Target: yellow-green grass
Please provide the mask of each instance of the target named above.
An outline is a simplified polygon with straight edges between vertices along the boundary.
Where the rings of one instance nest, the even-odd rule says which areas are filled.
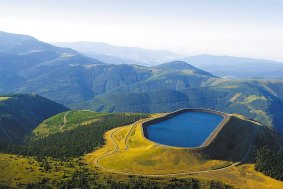
[[[272,89],[264,82],[260,85],[273,95],[277,97],[278,97],[278,94]],[[274,82],[270,81],[268,81],[272,83]]]
[[[132,125],[116,128],[106,133],[105,137],[107,141],[106,145],[102,148],[85,156],[85,160],[89,165],[82,167],[93,168],[95,175],[97,170],[94,164],[97,158],[113,150],[116,147],[110,137],[112,134],[120,149],[118,153],[101,160],[100,163],[102,166],[120,171],[128,171],[134,173],[141,173],[146,174],[157,173],[162,174],[192,170],[200,170],[209,169],[214,170],[231,165],[230,161],[218,159],[210,159],[206,157],[206,153],[194,152],[185,149],[165,147],[159,146],[143,137],[140,123]],[[45,178],[50,179],[50,183],[63,181],[70,178],[73,173],[81,168],[79,165],[80,159],[72,159],[68,162],[63,162],[47,159],[51,167],[50,171],[46,172],[40,167],[36,159],[29,157],[23,157],[6,154],[0,154],[0,184],[6,185],[15,188],[24,188],[24,185],[19,185],[20,183],[25,184],[38,182]],[[176,177],[195,178],[202,181],[204,184],[208,181],[215,180],[239,188],[283,188],[282,182],[270,178],[254,170],[254,164],[245,164],[222,170],[205,173],[200,173],[193,175],[176,176]],[[233,138],[237,141],[241,140],[244,148],[239,148],[234,151],[246,151],[245,143],[249,140],[243,140],[250,137],[248,123],[243,116],[237,116],[230,125],[226,129],[219,133],[219,140],[215,141],[217,147],[221,142],[225,141],[237,131],[240,135],[240,138]],[[122,182],[126,181],[128,177],[121,174],[110,174],[102,169],[99,170],[100,176],[96,179],[100,183],[106,182],[105,178],[111,177]],[[213,151],[220,155],[219,149],[214,146]],[[157,117],[164,114],[156,114],[151,117]],[[234,125],[242,125],[240,128]],[[154,168],[160,168],[160,170],[154,170]],[[221,146],[224,152],[226,149]],[[187,167],[184,168],[180,167],[183,165]],[[128,143],[129,149],[126,151]],[[124,140],[128,137],[127,141]],[[208,186],[203,188],[209,188]]]
[[[105,157],[99,159],[98,164],[103,168],[118,172],[149,175],[152,174],[165,174],[200,171],[216,169],[220,167],[224,167],[232,164],[235,159],[239,160],[246,152],[251,134],[251,128],[242,129],[245,133],[239,135],[239,137],[234,137],[237,142],[241,142],[241,145],[239,144],[232,150],[227,149],[227,145],[223,145],[221,140],[214,140],[215,144],[204,150],[200,150],[172,147],[159,145],[145,138],[143,134],[141,122],[140,123],[118,128],[117,128],[106,133],[105,137],[107,141],[104,147],[90,154],[86,155],[86,161],[94,166],[97,158],[104,156]],[[229,126],[225,126],[224,133],[221,130],[219,134],[224,141],[228,139],[224,137],[233,135],[231,127],[233,127],[228,125]],[[119,149],[115,152],[111,153],[116,146],[116,142]],[[227,150],[226,152],[218,152],[222,150],[220,149]],[[127,141],[125,137],[129,134]],[[125,147],[127,142],[129,148]],[[109,153],[111,155],[104,155]]]
[[[51,168],[47,172],[41,167],[39,162],[35,158],[31,157],[23,157],[15,155],[7,154],[0,154],[0,183],[3,185],[15,188],[24,188],[23,186],[29,183],[34,183],[39,182],[43,179],[48,179],[52,182],[59,182],[64,180],[72,175],[75,171],[80,169],[78,163],[79,159],[73,159],[67,162],[62,162],[54,160],[49,159],[47,160]]]
[[[195,70],[185,69],[187,70],[182,70],[181,72],[186,75],[193,75],[195,72]]]
[[[242,94],[240,93],[236,93],[230,100],[230,102],[233,102],[237,100]]]
[[[61,113],[54,116],[42,122],[33,132],[36,138],[40,138],[48,136],[48,135],[73,129],[79,126],[82,126],[90,124],[98,121],[102,118],[101,117],[105,115],[105,113],[99,113],[91,111],[85,110],[77,110],[73,111],[70,111]]]
[[[105,113],[100,113],[87,110],[77,110],[75,111],[70,111],[66,117],[67,121],[66,126],[65,128],[67,129],[72,128],[79,124],[81,125],[85,125],[89,123],[95,122],[99,120],[101,116],[106,115]]]
[[[257,172],[254,168],[254,164],[245,164],[237,166],[227,169],[226,169],[219,171],[205,173],[201,173],[194,176],[197,179],[206,179],[218,181],[232,186],[236,188],[247,189],[254,189],[258,188],[271,189],[282,189],[283,187],[283,182],[281,181],[276,180],[264,175],[263,173]]]
[[[48,160],[51,166],[51,170],[48,172],[43,171],[36,160],[30,157],[29,158],[23,157],[7,154],[0,154],[0,184],[14,188],[25,188],[27,183],[35,183],[40,181],[43,179],[48,179],[51,181],[48,183],[57,183],[65,180],[70,179],[70,177],[75,171],[81,169],[78,165],[78,160],[73,160],[69,162],[61,162],[53,160]],[[209,188],[209,184],[205,185],[205,183],[212,180],[221,182],[230,185],[234,186],[236,188],[278,188],[283,188],[283,182],[278,181],[270,178],[254,170],[254,164],[245,164],[225,170],[220,172],[202,173],[196,175],[192,175],[178,176],[180,178],[190,178],[192,177],[202,182],[203,186],[202,188]],[[106,182],[105,178],[109,178],[114,179],[118,182],[129,182],[129,177],[122,175],[117,174],[111,175],[106,173],[100,172],[98,177],[96,179],[98,183],[102,183]],[[156,181],[164,182],[162,180],[156,179]],[[51,187],[55,188],[53,184]],[[72,166],[69,166],[71,162]],[[170,179],[171,177],[167,178]]]
[[[75,56],[74,54],[70,53],[61,53],[60,58],[69,58]]]
[[[253,102],[254,101],[258,100],[262,100],[266,101],[267,99],[263,96],[249,95],[251,96],[249,96],[246,98],[245,99],[243,102],[245,104],[249,104]]]
[[[272,125],[272,119],[265,111],[258,109],[258,107],[253,104],[252,103],[256,101],[260,101],[261,104],[267,103],[267,101],[266,97],[262,96],[252,95],[246,96],[242,95],[238,97],[235,94],[235,96],[230,99],[230,101],[234,100],[234,102],[236,101],[240,104],[246,106],[250,113],[252,113],[254,121],[255,120],[264,120],[264,124],[270,126]],[[233,98],[237,97],[236,99]]]
[[[234,81],[229,78],[216,78],[218,79],[212,78],[214,79],[210,79],[209,82],[208,84],[207,82],[208,85],[213,87],[220,86],[222,87],[222,85],[225,86],[234,85],[235,83]],[[235,85],[236,89],[238,86]]]
[[[60,131],[60,127],[62,127],[64,123],[64,116],[66,112],[62,112],[62,113],[56,115],[42,122],[39,126],[34,129],[33,134],[37,137],[39,138],[49,136],[47,135],[52,134]]]
[[[11,97],[0,97],[0,101],[3,101],[9,99]]]
[[[219,158],[211,159],[207,157],[209,150],[204,152],[171,147],[160,146],[144,138],[141,128],[141,124],[131,125],[113,129],[104,135],[107,141],[104,147],[85,156],[86,161],[90,167],[95,168],[95,163],[98,158],[106,154],[110,153],[110,155],[103,158],[98,161],[99,166],[102,166],[101,174],[113,171],[117,173],[139,174],[143,175],[158,174],[165,176],[169,173],[176,173],[206,170],[212,170],[207,172],[201,172],[191,175],[175,175],[175,177],[184,178],[194,178],[202,180],[214,180],[239,188],[283,188],[283,182],[271,178],[259,172],[255,171],[254,164],[249,163],[245,163],[234,166],[230,166],[232,162],[227,160]],[[230,124],[225,126],[218,135],[211,148],[214,153],[218,153],[220,157],[225,157],[225,151],[229,151],[221,143],[227,142],[237,131],[239,136],[232,139],[242,143],[234,149],[235,153],[229,152],[228,156],[236,156],[245,154],[249,145],[251,135],[251,131],[258,126],[258,132],[264,132],[264,129],[257,123],[245,120],[244,116],[236,115],[232,117]],[[118,153],[112,153],[116,146],[111,139],[111,135],[119,147]],[[248,160],[253,160],[252,154]],[[129,146],[129,149],[126,148],[126,142]],[[127,141],[124,140],[129,136]],[[228,165],[229,167],[225,169]]]

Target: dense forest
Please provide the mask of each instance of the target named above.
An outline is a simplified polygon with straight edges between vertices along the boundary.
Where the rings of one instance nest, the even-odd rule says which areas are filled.
[[[283,181],[283,153],[281,152],[279,153],[274,150],[273,149],[271,145],[270,139],[264,136],[260,136],[257,140],[256,155],[256,159],[255,168],[256,170],[261,172],[270,177]]]
[[[13,95],[8,95],[0,96],[0,142],[4,141],[12,143],[18,143],[18,144],[23,142],[25,137],[44,120],[61,112],[67,111],[69,109],[62,105],[52,101],[46,98],[33,94],[29,95],[30,94],[17,94]]]
[[[0,50],[6,55],[0,55],[0,89],[0,93],[37,93],[74,109],[87,109],[99,112],[143,112],[150,113],[174,111],[186,107],[198,107],[214,109],[230,113],[238,113],[269,126],[273,126],[283,133],[283,128],[281,128],[283,108],[283,80],[271,80],[255,79],[247,80],[219,78],[182,61],[175,61],[152,67],[135,65],[115,64],[105,64],[100,61],[87,57],[71,49],[57,47],[38,40],[29,36],[1,32],[1,45]],[[12,137],[20,142],[23,137],[15,135],[19,132],[13,132]],[[34,50],[38,49],[37,53],[26,53]],[[23,111],[22,107],[13,110]],[[32,115],[23,117],[30,119]],[[38,111],[24,111],[32,113]]]
[[[62,159],[73,157],[78,157],[87,153],[88,153],[104,144],[103,136],[106,131],[112,129],[116,127],[127,125],[135,122],[140,119],[148,117],[148,114],[138,114],[120,113],[115,114],[108,114],[102,117],[99,121],[82,126],[78,126],[77,128],[70,130],[58,133],[52,134],[44,138],[34,140],[31,138],[27,141],[25,145],[19,145],[7,143],[0,143],[0,152],[17,154],[31,156],[46,157],[50,157]]]

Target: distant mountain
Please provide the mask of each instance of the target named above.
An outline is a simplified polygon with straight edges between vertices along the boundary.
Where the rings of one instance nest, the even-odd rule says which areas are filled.
[[[21,55],[39,52],[44,52],[49,51],[59,53],[72,53],[76,54],[77,53],[73,50],[65,48],[61,48],[53,46],[47,43],[41,42],[35,38],[31,36],[19,34],[14,34],[0,31],[0,38],[1,42],[0,47],[0,53],[11,54],[17,55],[15,54]]]
[[[139,61],[126,58],[112,56],[110,55],[101,54],[94,52],[83,52],[81,53],[85,55],[101,61],[108,64],[132,64],[148,66],[152,65],[150,63],[146,63]]]
[[[4,142],[2,141],[17,143],[23,142],[24,138],[29,134],[31,134],[32,130],[40,123],[44,120],[63,111],[69,110],[64,106],[37,95],[6,95],[4,96],[0,96],[0,142]]]
[[[173,53],[169,51],[155,51],[134,47],[118,47],[104,43],[88,42],[73,42],[67,43],[61,42],[63,43],[53,43],[59,46],[72,48],[88,56],[109,64],[135,64],[147,66],[154,66],[165,62],[176,61],[182,61],[187,62],[196,67],[211,73],[216,76],[246,79],[257,78],[283,78],[283,63],[270,60],[246,58],[227,56],[200,55],[196,56],[187,57]]]
[[[95,64],[87,65],[65,66],[44,73],[23,84],[19,87],[15,88],[13,92],[24,93],[29,93],[36,92],[44,96],[66,105],[71,106],[81,102],[93,99],[95,96],[107,93],[126,93],[130,90],[138,91],[142,92],[142,91],[162,89],[184,89],[190,86],[197,86],[211,78],[216,77],[189,65],[190,64],[182,63],[187,65],[187,69],[177,70],[155,67],[147,67],[135,65],[124,65]],[[35,68],[32,72],[38,72]]]
[[[72,107],[77,108],[82,107],[98,111],[117,112],[166,112],[188,107],[193,108],[203,108],[214,109],[231,113],[236,113],[244,115],[265,125],[274,127],[283,134],[283,129],[282,125],[283,121],[283,81],[263,81],[259,80],[241,81],[207,77],[200,80],[199,76],[193,76],[187,80],[178,75],[170,74],[166,76],[160,75],[135,84],[114,89],[112,91],[98,95],[91,100],[80,103],[73,104]]]
[[[194,56],[182,59],[188,62],[193,65],[199,68],[207,71],[215,75],[223,77],[240,78],[283,78],[283,62],[278,62],[270,60],[258,59],[245,58],[225,56],[201,55],[197,56]]]
[[[193,66],[185,62],[181,61],[172,61],[172,62],[161,64],[157,66],[154,67],[158,68],[172,70],[183,70],[181,71],[185,72],[189,73],[190,70],[192,74],[203,75],[212,77],[216,77],[214,76],[208,72],[204,71]]]
[[[4,32],[0,32],[0,38],[1,42],[0,47],[0,92],[5,92],[10,90],[30,80],[39,75],[47,72],[52,69],[57,69],[58,67],[88,64],[102,64],[102,62],[93,59],[85,56],[71,49],[65,48],[56,47],[47,43],[42,42],[30,36],[16,34],[12,34]]]
[[[249,118],[260,122],[268,126],[273,126],[283,134],[283,80],[250,79],[248,80],[241,79],[221,78],[217,75],[203,70],[199,68],[201,63],[197,67],[182,61],[173,61],[151,67],[131,64],[106,64],[87,57],[70,49],[55,47],[42,42],[36,42],[51,49],[39,55],[33,53],[34,47],[31,54],[24,58],[16,53],[5,54],[6,59],[0,59],[1,64],[0,71],[5,75],[0,75],[0,92],[23,93],[36,93],[43,96],[72,108],[79,109],[89,109],[97,111],[118,112],[167,112],[190,107],[216,109],[225,112],[243,114]],[[256,72],[256,65],[248,71],[233,68],[236,74]],[[231,59],[219,62],[219,67],[226,62]],[[194,62],[192,58],[190,62]],[[237,61],[234,65],[238,65]]]
[[[166,50],[150,50],[141,48],[133,47],[124,47],[114,46],[109,44],[96,42],[57,42],[55,45],[63,47],[67,47],[72,48],[83,53],[88,56],[98,59],[106,63],[115,64],[129,64],[152,65],[156,65],[165,62],[172,61],[182,56]]]

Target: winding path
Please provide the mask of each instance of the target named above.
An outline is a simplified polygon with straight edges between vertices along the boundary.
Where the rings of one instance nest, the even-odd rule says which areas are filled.
[[[64,114],[63,124],[60,128],[60,130],[61,132],[67,123],[67,115],[72,111],[69,111]]]
[[[132,132],[136,127],[138,123],[137,121],[135,124],[134,122],[134,124],[131,128],[129,132],[127,133],[127,137],[126,135],[124,142],[125,140],[125,147],[126,145],[125,150],[127,150],[129,149],[128,139]]]
[[[113,136],[116,132],[120,130],[121,129],[116,129],[115,131],[111,133],[110,138],[114,144],[115,145],[115,149],[114,147],[113,151],[111,151],[101,156],[94,161],[94,162],[97,167],[107,170],[111,170],[106,168],[105,168],[99,164],[99,161],[104,158],[110,155],[114,154],[119,151],[119,147],[117,143],[113,138]]]
[[[203,173],[207,173],[219,171],[222,171],[241,164],[245,162],[248,158],[252,149],[254,141],[254,139],[259,128],[255,127],[252,132],[249,142],[249,146],[243,158],[239,161],[225,167],[220,168],[200,171],[184,172],[173,173],[163,174],[143,174],[127,172],[118,171],[110,169],[107,168],[102,166],[99,162],[106,157],[113,155],[119,151],[119,147],[117,143],[113,137],[115,133],[119,131],[122,128],[117,128],[116,130],[111,133],[110,138],[111,141],[114,145],[115,146],[113,150],[97,158],[94,162],[95,166],[109,172],[121,174],[126,175],[142,176],[155,177],[165,177],[172,176],[191,175]],[[132,126],[125,139],[126,149],[127,151],[129,148],[128,143],[127,141],[130,135],[140,121],[136,122]]]
[[[127,135],[124,140],[126,148],[124,149],[126,150],[130,149],[129,148],[128,140],[131,135],[133,131],[137,126],[138,124],[145,121],[146,120],[141,120],[143,121],[138,121],[136,122],[132,125],[130,130],[127,134]]]

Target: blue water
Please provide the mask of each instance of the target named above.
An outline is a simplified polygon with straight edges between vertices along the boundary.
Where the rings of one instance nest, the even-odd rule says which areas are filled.
[[[197,147],[201,145],[215,128],[219,125],[223,118],[222,116],[216,114],[204,112],[186,112],[169,119],[153,124],[146,127],[148,135],[148,139],[157,143],[171,146],[182,147]]]

